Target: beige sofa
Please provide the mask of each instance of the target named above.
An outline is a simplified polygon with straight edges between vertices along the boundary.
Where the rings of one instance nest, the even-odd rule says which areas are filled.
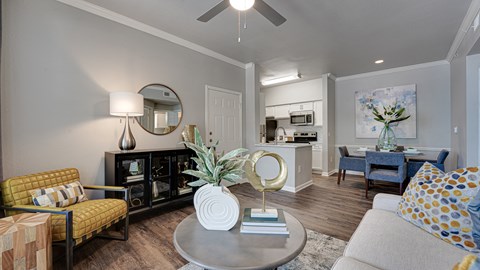
[[[395,213],[401,196],[386,194],[379,194],[374,197],[373,208],[366,213],[350,240],[342,256],[335,263],[332,269],[337,270],[362,270],[383,269],[402,270],[407,269],[412,270],[416,269],[421,270],[433,269],[437,270],[446,269],[450,270],[470,252],[468,252],[443,241],[399,217]]]

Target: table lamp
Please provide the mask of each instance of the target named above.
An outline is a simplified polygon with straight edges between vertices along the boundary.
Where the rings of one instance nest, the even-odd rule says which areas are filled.
[[[110,94],[110,115],[117,116],[125,116],[125,127],[122,135],[120,138],[118,145],[121,150],[132,150],[135,148],[136,144],[135,140],[129,126],[129,116],[142,116],[144,113],[144,97],[140,94],[129,92],[114,92]]]

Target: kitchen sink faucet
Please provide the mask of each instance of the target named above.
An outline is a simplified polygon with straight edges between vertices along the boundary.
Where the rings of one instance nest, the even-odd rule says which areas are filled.
[[[278,137],[277,133],[279,129],[282,129],[283,131],[284,136],[286,136],[286,132],[284,128],[282,127],[277,127],[275,131],[275,135],[274,144],[276,145],[278,141]]]

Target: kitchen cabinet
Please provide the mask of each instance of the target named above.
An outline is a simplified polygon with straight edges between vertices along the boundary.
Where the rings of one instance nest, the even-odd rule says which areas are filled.
[[[279,106],[274,106],[274,118],[277,119],[286,119],[290,118],[290,105],[281,105]]]
[[[320,144],[312,144],[312,170],[317,171],[322,171],[322,145]]]
[[[311,102],[306,102],[304,103],[300,103],[290,104],[290,112],[301,111],[309,110],[313,110],[313,103]]]
[[[322,126],[322,101],[316,101],[314,102],[310,102],[298,103],[282,105],[271,106],[265,107],[265,117],[272,117],[276,119],[286,119],[290,118],[290,113],[298,111],[314,111],[314,115],[315,121],[314,126]]]
[[[266,107],[265,110],[266,113],[265,114],[266,117],[275,117],[275,111],[273,106],[271,107]]]
[[[323,105],[322,101],[315,101],[314,103],[313,101],[314,119],[314,126],[322,126],[323,124]]]

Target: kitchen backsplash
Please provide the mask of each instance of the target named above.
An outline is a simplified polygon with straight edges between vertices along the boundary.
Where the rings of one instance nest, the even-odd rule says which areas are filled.
[[[296,126],[290,125],[290,119],[279,119],[281,120],[277,120],[277,127],[284,127],[288,136],[293,136],[293,133],[297,131],[300,132],[314,131],[317,132],[317,141],[321,141],[322,139],[322,127],[314,126]]]

